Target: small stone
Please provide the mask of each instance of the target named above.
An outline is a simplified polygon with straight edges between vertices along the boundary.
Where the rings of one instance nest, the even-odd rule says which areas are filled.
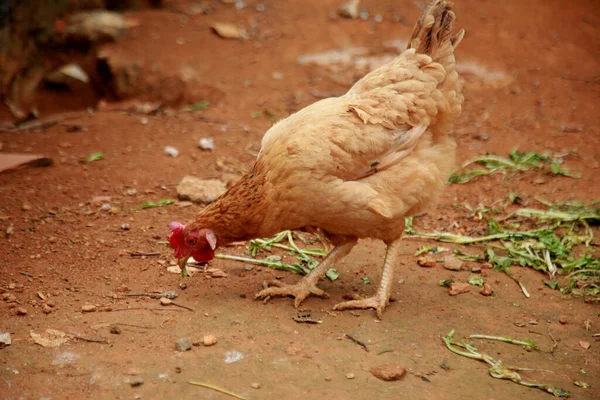
[[[190,340],[186,338],[181,338],[176,340],[176,342],[175,346],[176,350],[180,352],[184,352],[189,350],[192,348],[192,344]]]
[[[58,241],[57,237],[52,236],[48,238],[48,241],[51,243],[56,243]]]
[[[28,312],[27,309],[23,308],[24,307],[20,307],[16,309],[16,314],[20,316],[24,316],[27,315]]]
[[[129,231],[130,229],[130,225],[127,223],[125,223],[121,225],[121,230],[125,231]]]
[[[490,284],[486,282],[484,282],[482,287],[480,291],[480,294],[484,296],[490,296],[493,294],[493,290]]]
[[[429,268],[431,268],[435,266],[436,264],[436,260],[430,257],[422,256],[417,259],[417,264],[422,267]]]
[[[180,366],[176,366],[175,368],[175,372],[179,374],[182,372],[182,368]]]
[[[117,291],[122,292],[129,292],[130,290],[131,289],[127,286],[123,284],[124,285],[119,286],[119,289],[118,287]]]
[[[180,289],[185,290],[188,286],[186,282],[180,282],[179,285]]]
[[[390,364],[378,366],[371,369],[371,373],[377,378],[386,381],[395,381],[401,379],[405,375],[406,371],[405,367],[399,364],[392,363],[394,364]]]
[[[353,373],[347,373],[346,376],[346,378],[350,380],[355,378],[355,374]]]
[[[144,382],[144,379],[140,377],[137,376],[132,378],[129,381],[131,387],[137,387],[141,386]]]
[[[225,183],[217,179],[202,179],[191,176],[186,176],[181,181],[177,187],[177,193],[180,200],[189,200],[196,203],[210,203],[226,191],[226,187]]]
[[[11,345],[12,342],[10,333],[6,332],[7,333],[0,333],[0,349],[5,347]]]
[[[51,299],[47,299],[46,301],[46,305],[49,307],[54,308],[56,305],[55,301]]]
[[[113,334],[121,334],[122,332],[122,330],[120,326],[116,325],[112,325],[110,328],[110,333]]]
[[[216,336],[212,335],[205,335],[203,338],[203,345],[206,346],[211,346],[216,344],[217,343],[217,339]]]
[[[193,339],[192,342],[193,346],[197,347],[201,345],[202,343],[202,339],[196,338],[197,339]]]
[[[96,306],[91,304],[86,304],[81,307],[82,312],[86,313],[89,312],[93,312],[96,310]]]
[[[250,386],[254,389],[260,389],[261,386],[260,383],[256,382],[252,382]]]
[[[246,271],[252,271],[254,268],[254,266],[250,265],[246,265],[245,268]]]
[[[21,208],[24,211],[28,211],[32,209],[32,206],[30,204],[26,203],[24,203]]]
[[[568,321],[566,316],[563,315],[559,317],[559,323],[565,325],[563,324],[567,324]]]
[[[51,308],[48,304],[44,304],[42,307],[42,309],[43,313],[48,314],[52,312],[52,306]]]
[[[332,378],[330,377],[325,377],[324,380],[328,382],[332,381]]]
[[[8,289],[10,290],[14,290],[16,288],[16,284],[11,282],[10,284],[9,282]]]
[[[207,150],[212,151],[215,149],[214,142],[213,138],[201,138],[199,142],[198,147],[203,150]]]
[[[166,146],[164,149],[164,154],[166,155],[174,158],[178,156],[179,155],[179,151],[174,147],[170,146]]]
[[[463,268],[464,262],[460,260],[453,256],[449,256],[444,259],[444,268],[450,270],[455,271],[459,271]]]
[[[481,272],[481,268],[477,266],[471,268],[471,272],[475,273],[479,273]]]
[[[164,306],[170,305],[172,304],[172,300],[168,299],[169,298],[162,297],[160,300],[160,304]]]
[[[470,291],[470,285],[467,283],[457,282],[453,282],[450,286],[449,294],[452,296],[458,295],[459,294],[466,293]]]

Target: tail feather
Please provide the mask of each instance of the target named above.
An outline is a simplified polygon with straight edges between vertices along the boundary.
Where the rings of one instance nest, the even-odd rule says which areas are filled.
[[[461,30],[453,35],[453,25],[455,18],[455,14],[452,8],[452,2],[445,0],[435,0],[427,5],[415,26],[413,32],[408,48],[416,49],[417,52],[431,56],[434,61],[444,63],[445,59],[452,54],[461,41],[464,35],[464,30]]]

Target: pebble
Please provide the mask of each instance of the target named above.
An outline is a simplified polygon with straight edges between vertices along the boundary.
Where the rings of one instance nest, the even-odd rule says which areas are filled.
[[[104,203],[103,205],[102,203],[101,210],[104,211],[110,211],[111,209],[111,205],[108,203]]]
[[[17,307],[16,314],[22,316],[28,315],[26,314],[28,313],[27,309],[23,308],[24,307],[19,307],[18,309]]]
[[[166,305],[170,305],[172,304],[172,300],[168,299],[169,298],[162,297],[160,300],[161,305],[168,306]]]
[[[444,268],[453,271],[459,271],[463,268],[464,262],[458,259],[453,256],[449,256],[444,259]]]
[[[212,151],[215,149],[214,141],[213,138],[201,138],[199,142],[198,147],[203,150],[207,150]]]
[[[164,149],[164,154],[166,155],[174,158],[178,156],[179,155],[179,151],[174,147],[170,146],[166,146]]]
[[[11,345],[12,342],[10,333],[6,332],[7,333],[0,333],[0,348]]]
[[[51,308],[48,304],[44,304],[42,308],[43,313],[48,314],[52,312],[52,306]]]
[[[180,366],[176,366],[175,368],[175,372],[179,374],[182,372],[182,368]]]
[[[430,257],[428,257],[422,256],[424,257],[419,257],[417,260],[417,264],[422,267],[429,268],[431,268],[435,266],[436,264],[436,260]]]
[[[196,203],[210,203],[226,191],[226,184],[220,180],[216,179],[202,179],[191,176],[185,176],[181,181],[177,187],[177,193],[180,200],[189,200]]]
[[[184,290],[188,287],[186,282],[180,282],[179,285],[180,289]]]
[[[471,272],[476,273],[477,273],[481,272],[481,268],[477,266],[472,268],[471,267]]]
[[[255,389],[260,389],[261,386],[260,383],[256,382],[252,382],[250,386]]]
[[[216,344],[217,343],[217,339],[216,336],[212,335],[205,335],[203,338],[203,345],[206,346],[211,346]]]
[[[96,306],[91,304],[86,304],[81,307],[82,312],[94,312],[96,310]]]
[[[110,333],[113,334],[120,334],[122,333],[122,329],[117,325],[112,325],[110,328]]]
[[[347,375],[346,373],[346,378],[349,379],[353,379],[355,378],[355,374],[353,373],[348,373]]]
[[[563,315],[559,317],[559,320],[560,324],[567,324],[568,321],[566,316]]]
[[[175,346],[176,350],[180,352],[184,352],[189,350],[192,348],[192,344],[190,340],[186,338],[181,338],[176,340]]]
[[[121,229],[124,231],[129,231],[131,229],[129,224],[125,223],[121,225]]]
[[[136,387],[140,386],[144,383],[144,379],[136,376],[130,379],[129,382],[131,386],[132,387]]]
[[[14,294],[10,293],[4,293],[2,296],[3,300],[8,303],[11,303],[16,302],[16,297]]]
[[[21,208],[22,208],[23,211],[28,211],[32,209],[32,206],[30,204],[26,203],[24,203]]]
[[[404,376],[406,372],[406,368],[399,364],[393,363],[391,364],[383,365],[371,368],[371,373],[377,378],[386,381],[395,381],[400,379]]]

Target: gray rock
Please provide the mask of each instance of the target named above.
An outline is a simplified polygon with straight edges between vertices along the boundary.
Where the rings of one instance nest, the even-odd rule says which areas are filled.
[[[11,337],[10,333],[6,332],[7,333],[0,333],[0,348],[2,348],[6,346],[11,345],[12,341],[11,342]]]
[[[176,340],[176,342],[175,346],[176,350],[180,352],[184,352],[189,350],[192,348],[192,344],[190,340],[186,338],[181,338]]]
[[[196,203],[210,203],[226,191],[226,184],[217,179],[208,179],[204,180],[191,176],[187,176],[182,179],[177,188],[177,193],[180,200],[189,200]]]

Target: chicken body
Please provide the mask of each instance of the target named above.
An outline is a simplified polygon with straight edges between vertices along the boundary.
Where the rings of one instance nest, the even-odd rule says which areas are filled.
[[[452,35],[453,14],[447,1],[436,0],[427,7],[416,26],[408,49],[393,61],[373,71],[361,79],[343,96],[319,101],[274,125],[263,137],[261,150],[253,169],[223,196],[198,214],[196,220],[185,229],[187,233],[207,228],[214,232],[218,244],[239,240],[270,236],[285,229],[319,228],[327,234],[335,248],[319,266],[295,285],[288,286],[274,281],[274,286],[259,292],[256,297],[292,295],[297,306],[310,294],[326,296],[315,284],[323,273],[351,250],[358,238],[382,239],[388,246],[381,285],[376,295],[369,299],[340,303],[335,308],[376,308],[379,318],[389,300],[392,276],[404,227],[404,218],[435,204],[454,166],[455,142],[449,135],[455,119],[460,113],[463,99],[455,67],[454,50],[462,38],[463,32]]]

